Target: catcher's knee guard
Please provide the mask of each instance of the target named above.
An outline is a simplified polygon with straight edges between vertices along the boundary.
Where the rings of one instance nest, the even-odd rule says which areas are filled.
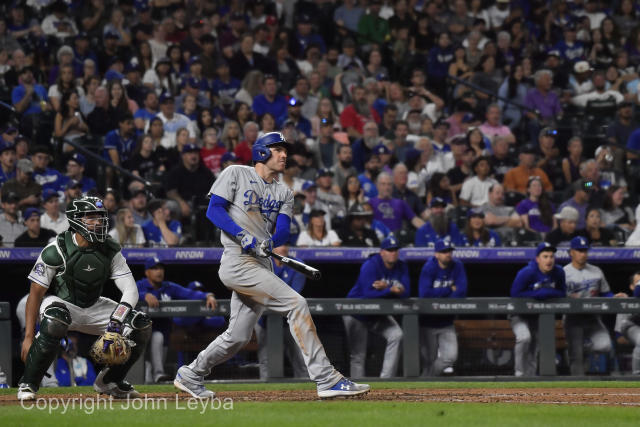
[[[126,325],[130,328],[127,338],[135,342],[136,345],[131,349],[131,354],[127,362],[121,365],[111,366],[104,379],[105,382],[119,382],[123,380],[131,367],[144,352],[152,332],[151,326],[152,322],[147,314],[136,310],[132,310],[125,321]]]
[[[25,364],[25,370],[22,382],[30,384],[37,387],[40,383],[47,369],[55,359],[61,338],[66,336],[71,320],[71,316],[69,311],[65,305],[61,302],[56,301],[44,309],[39,332],[34,341],[29,351]]]

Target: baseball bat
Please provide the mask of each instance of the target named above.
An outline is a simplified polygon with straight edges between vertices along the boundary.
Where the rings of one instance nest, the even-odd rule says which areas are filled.
[[[282,263],[303,274],[309,278],[313,280],[319,280],[321,277],[321,272],[318,270],[294,259],[289,258],[273,252],[268,253],[273,257],[278,260]]]

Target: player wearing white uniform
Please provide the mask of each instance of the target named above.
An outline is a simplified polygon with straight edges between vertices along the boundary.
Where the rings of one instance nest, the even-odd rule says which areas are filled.
[[[640,375],[640,314],[633,314],[621,313],[617,315],[616,320],[615,331],[624,336],[634,347],[632,354],[632,364],[631,366],[633,375]],[[640,298],[640,271],[636,271],[630,278],[630,283],[629,287],[632,292],[633,297]]]
[[[319,339],[305,299],[274,274],[269,254],[273,247],[282,245],[288,239],[293,203],[293,194],[289,188],[275,179],[284,169],[288,144],[280,132],[270,132],[258,139],[252,147],[253,167],[234,165],[225,169],[212,186],[209,193],[211,199],[207,215],[210,220],[223,231],[221,239],[224,249],[220,265],[219,276],[224,285],[233,291],[231,299],[231,312],[228,329],[203,350],[192,363],[179,368],[174,383],[177,388],[197,398],[213,398],[216,394],[204,388],[203,381],[213,367],[229,359],[249,342],[256,322],[267,308],[287,316],[291,333],[300,348],[311,379],[316,382],[318,397],[328,397],[363,394],[369,390],[369,385],[353,383],[335,370],[329,361]]]
[[[595,353],[608,353],[611,349],[611,341],[610,336],[599,315],[586,314],[567,314],[564,318],[565,333],[567,338],[571,375],[584,375],[584,350]],[[571,262],[564,267],[567,296],[573,298],[608,297],[614,296],[602,271],[599,267],[587,263],[589,244],[585,237],[577,236],[570,241],[570,252]],[[616,294],[615,297],[619,297],[627,294]]]

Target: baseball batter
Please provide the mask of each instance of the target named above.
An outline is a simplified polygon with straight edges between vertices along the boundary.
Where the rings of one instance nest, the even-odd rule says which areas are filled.
[[[421,271],[419,281],[419,298],[464,298],[467,294],[467,279],[465,270],[462,262],[453,258],[454,246],[450,240],[439,239],[435,243],[435,255],[426,262]],[[423,376],[431,375],[454,374],[453,366],[458,356],[458,346],[454,323],[454,316],[420,316],[422,341],[421,350],[424,361]]]
[[[20,382],[17,396],[19,400],[35,400],[38,387],[45,373],[57,355],[60,339],[66,337],[67,331],[77,331],[88,334],[101,335],[106,331],[119,340],[123,335],[136,342],[126,363],[103,368],[95,380],[94,389],[98,392],[119,398],[138,397],[139,393],[124,379],[129,369],[144,350],[151,333],[151,322],[145,314],[133,310],[138,300],[138,292],[134,279],[118,244],[108,234],[108,215],[101,200],[94,197],[84,197],[70,201],[66,211],[70,230],[57,235],[57,239],[43,249],[28,277],[31,283],[30,292],[26,305],[26,325],[21,357],[25,364],[24,374]],[[108,279],[113,279],[123,295],[119,303],[100,296],[104,285]],[[104,339],[103,353],[108,353],[117,343]],[[35,335],[35,328],[39,313],[40,319],[40,331]]]
[[[571,375],[584,375],[584,350],[596,353],[609,353],[612,347],[610,336],[599,315],[573,315],[567,314],[564,319],[564,324],[568,345]],[[571,262],[564,267],[568,297],[579,298],[602,297],[610,297],[614,296],[601,269],[591,264],[587,263],[589,244],[585,237],[577,236],[570,241],[570,252]],[[615,297],[627,297],[625,293],[615,294]]]
[[[551,298],[561,298],[566,296],[565,271],[559,266],[555,264],[555,256],[556,248],[547,242],[541,242],[536,249],[536,258],[518,272],[511,287],[511,297],[518,298],[534,298],[540,300]],[[509,319],[516,339],[514,351],[515,377],[536,375],[537,367],[538,341],[537,335],[538,327],[538,317],[534,315],[527,316],[521,315],[513,316]]]
[[[293,192],[274,178],[284,170],[288,144],[280,132],[271,132],[264,135],[255,142],[252,148],[253,167],[236,165],[226,168],[212,186],[209,194],[211,198],[207,216],[218,227],[223,231],[221,239],[224,249],[220,265],[219,276],[224,285],[233,291],[231,299],[231,312],[228,329],[203,350],[191,364],[179,368],[174,383],[177,388],[197,398],[212,398],[216,395],[203,386],[204,377],[210,373],[213,367],[227,360],[244,347],[251,337],[254,326],[266,308],[287,316],[291,334],[300,348],[311,379],[316,382],[318,397],[330,397],[362,394],[369,391],[369,385],[353,383],[335,370],[329,361],[319,339],[305,299],[274,274],[269,254],[274,246],[280,246],[288,240],[293,203]]]

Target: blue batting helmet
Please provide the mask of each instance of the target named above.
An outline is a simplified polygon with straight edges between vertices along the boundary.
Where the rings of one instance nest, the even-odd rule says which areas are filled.
[[[288,144],[284,137],[282,133],[278,132],[269,132],[264,135],[256,140],[252,147],[252,158],[254,162],[263,162],[267,161],[271,154],[269,147],[279,145],[283,145]]]

